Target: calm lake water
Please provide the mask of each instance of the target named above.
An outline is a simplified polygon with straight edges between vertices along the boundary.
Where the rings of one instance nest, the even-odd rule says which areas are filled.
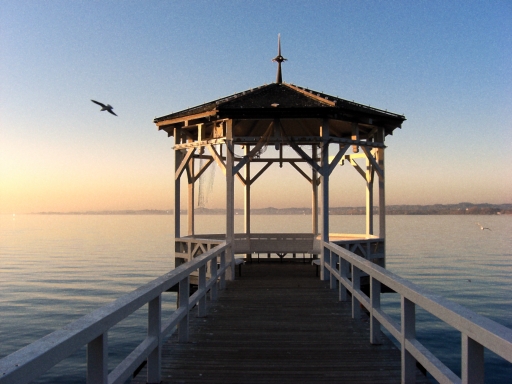
[[[21,215],[14,217],[5,215],[0,217],[0,357],[5,356],[163,274],[173,269],[173,216],[155,216]],[[387,216],[387,268],[397,274],[469,308],[512,329],[512,216]],[[418,338],[455,372],[460,375],[460,335],[419,308],[417,312],[418,324]],[[111,369],[120,361],[145,337],[146,312],[143,308],[109,332],[109,360]],[[307,216],[253,216],[252,232],[310,232],[311,218]],[[38,382],[85,383],[85,356],[83,348],[42,377]],[[492,383],[511,383],[512,365],[486,351],[486,381]],[[346,233],[364,233],[365,227],[364,216],[331,216],[331,232]],[[223,233],[225,229],[224,216],[197,216],[196,233]],[[392,293],[383,296],[383,304],[392,316],[399,317],[399,299]],[[170,313],[175,305],[175,294],[169,293],[164,296],[164,312]],[[237,216],[235,225],[236,231],[243,231],[242,218]],[[489,226],[493,231],[481,231],[476,222]]]

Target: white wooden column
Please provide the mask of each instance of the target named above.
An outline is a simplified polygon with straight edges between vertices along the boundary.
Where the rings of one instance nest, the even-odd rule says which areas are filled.
[[[174,155],[174,160],[175,164],[174,171],[174,184],[173,182],[174,190],[174,235],[176,239],[180,238],[180,225],[181,227],[180,212],[181,197],[180,188],[180,177],[177,178],[177,171],[181,163],[182,159],[182,154],[180,150],[175,150]],[[174,128],[174,141],[176,145],[181,143],[181,128]]]
[[[318,201],[319,203],[318,194],[318,174],[316,170],[312,168],[312,178],[311,176],[312,182],[312,231],[315,237],[319,234],[318,219]],[[318,155],[317,145],[313,143],[312,148],[312,158],[315,163]]]
[[[386,235],[386,220],[385,197],[385,176],[384,151],[384,147],[377,149],[377,162],[379,166],[382,171],[382,175],[379,175],[379,179],[378,183],[379,189],[379,237],[384,239]],[[378,137],[378,142],[384,144],[384,128],[379,128]]]
[[[321,195],[322,199],[321,216],[321,239],[325,242],[329,242],[329,163],[328,158],[329,154],[328,152],[329,142],[328,144],[329,136],[329,129],[328,120],[324,119],[321,126],[321,135],[322,139],[321,150],[321,167],[322,171],[321,180]],[[320,280],[330,280],[330,274],[324,266],[330,262],[330,253],[322,247],[321,272]]]
[[[251,177],[250,166],[251,162],[249,160],[245,166],[245,175],[244,198],[244,232],[249,236],[251,232]],[[250,146],[246,144],[244,152],[244,156],[249,156]],[[247,260],[251,260],[251,255],[250,253],[246,255]]]
[[[232,120],[226,120],[226,172],[226,240],[227,244],[226,255],[226,262],[231,266],[228,270],[226,276],[227,280],[234,280],[235,274],[235,267],[233,250],[234,234],[234,218],[235,214],[234,209],[234,177],[233,173],[234,161],[234,150],[232,138],[233,139]]]
[[[191,236],[195,234],[195,220],[194,203],[195,195],[194,164],[194,160],[193,155],[189,160],[187,165],[188,183],[188,201],[187,206],[188,228],[188,235]]]
[[[374,174],[372,166],[370,160],[366,157],[366,235],[373,235],[374,231],[373,216],[373,178]]]

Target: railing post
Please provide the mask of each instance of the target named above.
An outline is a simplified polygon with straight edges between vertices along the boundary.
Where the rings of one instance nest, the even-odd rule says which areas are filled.
[[[347,301],[348,299],[347,289],[345,287],[341,282],[341,280],[347,281],[348,277],[348,271],[349,265],[347,261],[343,258],[340,255],[340,278],[341,278],[339,286],[339,301]]]
[[[331,268],[338,272],[339,275],[339,262],[340,258],[336,252],[330,251],[331,257]],[[331,272],[331,289],[332,289],[336,288],[336,284],[338,281],[338,279],[335,274]]]
[[[370,340],[371,344],[381,344],[380,335],[381,329],[379,321],[375,318],[374,313],[380,309],[380,304],[381,286],[381,282],[372,277],[370,281],[370,287],[371,295],[370,299],[371,303],[370,320]]]
[[[200,291],[200,292],[205,290],[206,288],[206,263],[199,268],[198,290]],[[202,317],[206,316],[206,292],[204,292],[200,298],[198,304],[198,317]]]
[[[328,254],[328,258],[329,262],[328,263],[331,268],[331,269],[335,269],[336,264],[335,259],[334,261],[336,255],[327,248],[325,248],[325,254]],[[330,289],[332,289],[336,288],[336,278],[334,274],[329,271],[330,283]]]
[[[484,384],[484,347],[480,344],[466,335],[461,333],[462,341],[462,349],[461,353],[462,363],[462,370],[461,375],[462,383],[467,384]]]
[[[328,269],[327,270],[326,265],[330,265],[330,253],[329,249],[325,246],[325,242],[323,242],[323,247],[321,262],[320,275],[320,279],[324,281],[329,280],[330,280],[330,273]]]
[[[401,334],[402,338],[401,343],[401,382],[406,384],[415,383],[416,370],[416,363],[415,359],[406,348],[406,340],[416,338],[415,325],[415,304],[403,296],[401,298]]]
[[[220,267],[222,271],[226,263],[226,255],[225,251],[222,251],[220,255]],[[222,272],[220,278],[220,288],[221,290],[225,288],[226,282],[225,272]]]
[[[179,308],[187,308],[186,313],[183,319],[179,322],[178,327],[178,342],[188,342],[189,338],[189,313],[188,309],[189,297],[189,275],[185,278],[179,281]]]
[[[361,315],[360,310],[360,305],[359,301],[355,298],[355,294],[354,294],[356,290],[360,290],[360,277],[361,271],[356,267],[352,263],[352,291],[353,289],[352,296],[352,317],[355,319],[359,320]]]
[[[158,346],[148,355],[147,362],[147,383],[160,383],[161,379],[161,347],[162,349],[161,340],[161,295],[159,295],[148,303],[148,337],[158,339]]]
[[[108,333],[104,333],[87,344],[86,361],[87,359],[87,369],[86,378],[87,384],[108,384]]]
[[[218,291],[217,286],[217,280],[218,270],[217,261],[217,257],[214,257],[210,262],[210,278],[213,279],[214,283],[211,287],[210,292],[210,300],[213,301],[217,300]]]

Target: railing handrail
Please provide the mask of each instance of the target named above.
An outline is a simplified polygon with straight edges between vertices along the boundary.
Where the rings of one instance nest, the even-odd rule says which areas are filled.
[[[124,361],[120,364],[129,370],[138,362],[143,362],[151,352],[155,349],[162,338],[188,314],[188,310],[201,300],[205,300],[207,291],[215,285],[219,278],[224,282],[226,270],[230,267],[225,261],[226,241],[218,246],[165,274],[110,303],[72,322],[63,328],[56,331],[9,355],[0,360],[0,383],[26,383],[35,379],[80,348],[91,343],[115,325],[144,305],[150,303],[174,285],[179,284],[188,290],[188,283],[190,274],[199,269],[201,274],[205,274],[207,263],[210,263],[211,268],[214,272],[209,281],[204,280],[198,292],[190,297],[186,297],[188,303],[176,310],[167,323],[158,327],[159,334],[152,338],[148,336],[138,347],[139,351],[129,357],[131,362]],[[108,382],[123,382],[133,371],[126,372],[116,369],[109,375]],[[217,270],[217,258],[221,254],[221,268]],[[162,313],[158,308],[159,317]]]
[[[355,301],[360,302],[370,312],[371,320],[384,327],[402,344],[402,348],[406,350],[426,366],[434,369],[432,373],[435,378],[443,382],[460,381],[458,377],[439,361],[422,345],[415,338],[414,323],[412,327],[412,332],[405,336],[404,328],[411,326],[404,324],[399,325],[380,309],[380,284],[384,284],[400,295],[402,299],[402,324],[408,320],[404,316],[404,300],[417,305],[454,328],[477,345],[487,348],[508,361],[512,363],[512,330],[494,321],[431,292],[333,243],[323,242],[324,248],[329,251],[326,259],[323,263],[325,268],[331,276],[340,282],[340,298],[342,297],[341,286],[351,293],[353,302],[353,310],[359,307]],[[378,283],[379,289],[372,290],[378,297],[367,296],[359,288],[359,271],[366,273],[370,278],[371,284]],[[348,272],[332,255],[339,257],[356,269],[350,281],[348,278]],[[462,352],[462,359],[469,359],[467,350]],[[470,371],[475,368],[465,367]],[[483,349],[480,357],[483,359]],[[483,360],[481,370],[483,375]],[[333,287],[331,278],[331,289]]]

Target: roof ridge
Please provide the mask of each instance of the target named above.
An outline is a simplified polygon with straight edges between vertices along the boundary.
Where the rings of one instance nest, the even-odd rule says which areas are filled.
[[[329,100],[329,96],[329,95],[318,93],[315,94],[313,91],[306,88],[304,88],[288,83],[283,83],[284,85],[309,97],[312,98],[317,101],[327,104],[330,106],[336,106],[337,103],[336,100]],[[335,97],[331,96],[330,97],[334,98]]]

